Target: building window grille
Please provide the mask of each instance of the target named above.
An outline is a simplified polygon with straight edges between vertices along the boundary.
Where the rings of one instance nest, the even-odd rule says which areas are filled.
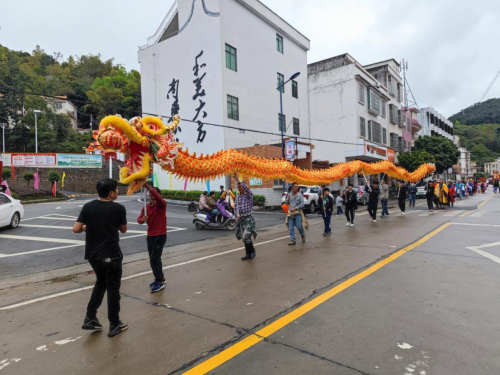
[[[292,97],[297,98],[298,98],[298,82],[297,82],[293,80],[292,81]]]
[[[299,119],[295,118],[293,118],[293,134],[299,136],[300,134],[300,126]]]
[[[236,72],[237,70],[237,52],[235,48],[227,44],[225,46],[226,64],[226,68],[227,68]]]
[[[227,95],[227,106],[228,118],[231,119],[239,121],[239,101],[237,97],[234,97],[230,95]]]
[[[276,47],[277,51],[283,54],[284,53],[283,42],[283,37],[281,35],[277,34],[276,35]]]
[[[363,117],[359,117],[360,135],[360,137],[362,137],[366,138],[366,122],[364,118]]]

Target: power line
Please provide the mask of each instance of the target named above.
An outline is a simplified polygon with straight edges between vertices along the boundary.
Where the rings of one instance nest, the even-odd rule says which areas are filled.
[[[485,97],[493,85],[500,74],[500,69],[496,74],[494,78],[489,85],[481,98],[479,102],[482,102]]]

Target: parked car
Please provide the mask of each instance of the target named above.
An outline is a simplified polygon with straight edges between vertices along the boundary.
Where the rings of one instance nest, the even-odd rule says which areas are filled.
[[[353,191],[355,191],[357,195],[357,202],[363,205],[367,205],[369,197],[369,193],[365,191],[365,187],[364,185],[362,186],[353,187]]]
[[[305,205],[305,210],[313,213],[317,211],[318,207],[319,196],[320,188],[319,186],[308,186],[300,185],[298,189],[302,188],[302,193],[304,197]],[[288,192],[284,192],[282,195],[282,203],[286,203],[286,198],[292,187],[288,187]]]
[[[0,193],[0,227],[10,226],[10,228],[14,229],[18,227],[20,222],[24,215],[24,208],[19,200],[17,200],[5,194]]]
[[[418,186],[417,189],[417,199],[420,198],[425,198],[426,196],[425,186]]]

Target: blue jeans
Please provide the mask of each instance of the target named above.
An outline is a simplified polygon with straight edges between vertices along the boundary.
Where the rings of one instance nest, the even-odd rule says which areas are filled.
[[[337,215],[344,215],[344,213],[342,209],[342,206],[337,206]]]
[[[410,194],[409,203],[410,206],[415,205],[416,199],[416,194]]]
[[[214,208],[211,212],[211,215],[216,215],[220,214],[220,211],[219,210],[215,208],[215,210]]]
[[[387,199],[383,199],[381,200],[382,208],[381,216],[389,215],[388,208],[388,201]]]
[[[292,242],[296,242],[295,232],[294,230],[296,226],[303,238],[306,235],[302,226],[302,217],[298,214],[293,217],[289,217],[289,224],[290,238]]]
[[[324,233],[328,233],[331,232],[330,224],[331,222],[331,214],[325,211],[323,211],[322,214],[324,220],[325,230],[324,228]]]

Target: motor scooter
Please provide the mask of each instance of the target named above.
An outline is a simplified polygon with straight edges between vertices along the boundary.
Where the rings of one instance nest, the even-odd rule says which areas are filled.
[[[188,207],[188,211],[192,213],[194,218],[193,223],[197,229],[201,230],[208,229],[225,229],[233,231],[236,229],[237,225],[236,219],[234,215],[228,211],[228,207],[227,203],[223,200],[219,200],[217,203],[217,207],[220,213],[216,215],[212,215],[205,212],[199,210],[196,203],[192,202]]]

